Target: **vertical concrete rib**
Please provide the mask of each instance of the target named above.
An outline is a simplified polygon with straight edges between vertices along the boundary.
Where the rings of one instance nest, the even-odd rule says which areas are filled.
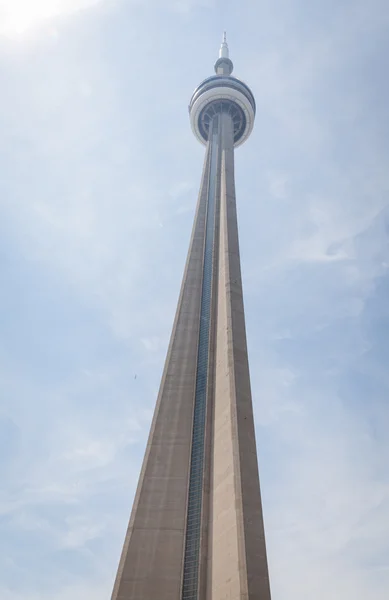
[[[210,158],[208,149],[204,167],[202,181],[188,256],[175,319],[158,398],[137,490],[111,600],[180,600],[181,593],[192,433],[199,332],[199,320],[202,285],[208,185]]]
[[[214,409],[213,450],[213,467],[211,479],[211,501],[212,521],[210,535],[210,551],[211,581],[208,588],[208,600],[232,599],[237,600],[270,600],[270,592],[258,471],[250,383],[246,338],[236,210],[234,175],[233,126],[230,115],[222,113],[220,228],[219,268]]]
[[[199,584],[201,559],[202,533],[204,517],[204,475],[206,439],[207,407],[209,396],[209,380],[210,346],[212,311],[212,291],[213,275],[216,199],[218,159],[218,134],[216,117],[210,133],[210,157],[209,178],[205,241],[204,248],[204,260],[200,314],[199,338],[194,409],[189,485],[184,563],[182,600],[197,600],[199,593]]]

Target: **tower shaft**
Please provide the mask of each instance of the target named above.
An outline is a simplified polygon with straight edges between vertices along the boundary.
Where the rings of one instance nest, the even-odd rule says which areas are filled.
[[[227,598],[255,600],[270,600],[270,592],[258,471],[246,336],[238,234],[234,173],[234,141],[232,121],[228,114],[223,113],[221,117],[220,196],[220,221],[218,275],[218,295],[216,317],[216,346],[214,408],[212,449],[211,496],[210,574],[211,592],[208,596],[208,600],[217,600]]]
[[[151,430],[111,600],[270,600],[270,594],[258,471],[247,350],[236,211],[234,175],[234,120],[224,104],[209,121],[207,148],[202,179],[192,234],[177,310]]]

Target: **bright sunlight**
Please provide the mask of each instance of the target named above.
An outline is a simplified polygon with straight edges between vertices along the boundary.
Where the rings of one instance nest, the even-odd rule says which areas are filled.
[[[11,36],[19,36],[39,25],[43,22],[58,16],[72,13],[98,2],[98,0],[0,0],[0,34]]]

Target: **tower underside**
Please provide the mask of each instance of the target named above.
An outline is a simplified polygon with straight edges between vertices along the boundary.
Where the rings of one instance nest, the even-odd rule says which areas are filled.
[[[237,226],[234,175],[234,137],[237,123],[233,113],[220,104],[220,110],[209,119],[207,149],[193,230],[176,315],[154,416],[129,525],[111,600],[270,600],[270,595],[256,450],[247,351]]]

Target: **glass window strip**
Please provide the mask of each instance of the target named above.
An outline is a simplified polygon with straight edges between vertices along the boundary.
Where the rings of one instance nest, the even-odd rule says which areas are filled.
[[[207,213],[204,256],[200,319],[194,412],[192,439],[191,463],[190,469],[186,532],[182,595],[182,600],[198,599],[199,556],[200,552],[201,518],[202,500],[202,483],[204,467],[204,454],[205,424],[207,393],[209,345],[213,266],[213,255],[215,226],[216,176],[218,152],[218,134],[215,127],[212,134],[211,148]]]

